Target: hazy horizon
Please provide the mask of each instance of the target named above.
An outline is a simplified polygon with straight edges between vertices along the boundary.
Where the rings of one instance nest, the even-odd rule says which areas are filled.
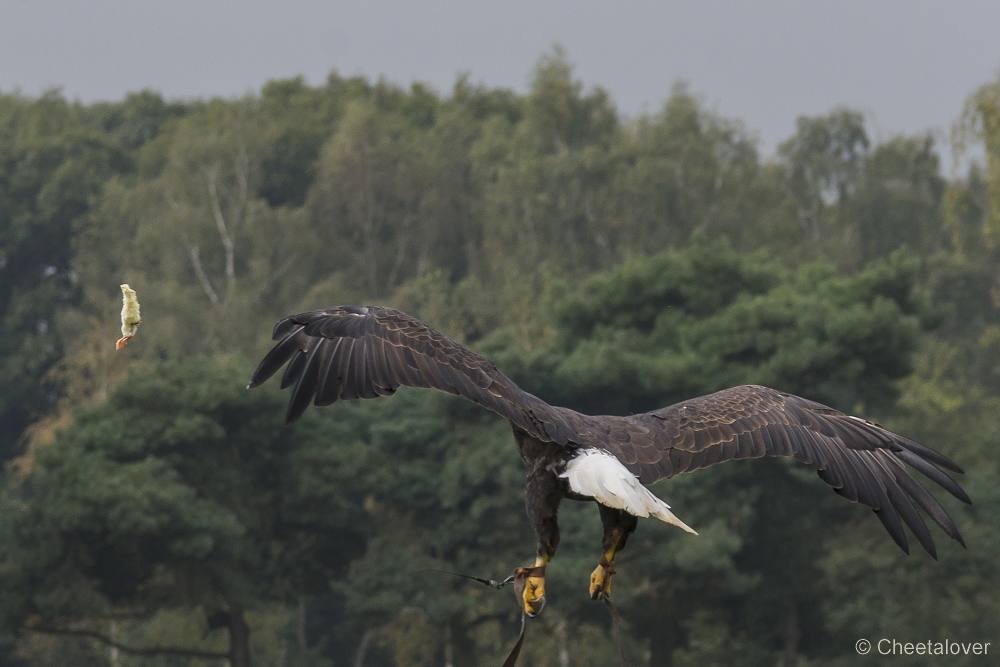
[[[323,82],[330,71],[385,79],[405,87],[418,80],[447,95],[460,74],[467,73],[471,82],[525,91],[536,60],[560,43],[585,86],[605,88],[626,116],[657,110],[678,80],[688,82],[690,90],[721,115],[744,121],[766,155],[793,132],[797,116],[822,114],[839,105],[865,112],[873,139],[931,131],[947,157],[947,133],[970,93],[997,75],[1000,53],[995,27],[1000,24],[1000,4],[980,1],[956,5],[928,2],[868,2],[853,0],[822,7],[783,1],[746,5],[731,1],[710,4],[635,2],[624,5],[519,0],[498,5],[441,0],[420,5],[395,2],[342,2],[335,5],[312,0],[246,7],[228,0],[207,5],[187,0],[164,5],[105,0],[76,5],[49,0],[34,2],[0,0],[0,90],[34,96],[54,87],[81,102],[121,99],[126,93],[150,88],[169,98],[232,97],[256,91],[269,79],[303,76],[312,86]]]

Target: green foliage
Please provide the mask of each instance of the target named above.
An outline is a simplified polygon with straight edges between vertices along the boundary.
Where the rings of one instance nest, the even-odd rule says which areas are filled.
[[[894,382],[910,373],[921,325],[931,322],[930,302],[916,287],[917,263],[900,252],[847,278],[822,261],[787,271],[762,254],[742,255],[725,242],[696,241],[690,247],[630,261],[618,269],[591,278],[578,293],[555,304],[556,344],[523,362],[517,377],[542,397],[586,411],[624,414],[648,410],[688,397],[743,383],[763,383],[857,412],[888,407],[895,402]],[[849,515],[811,474],[774,461],[749,464],[731,464],[670,481],[669,501],[700,530],[698,540],[689,540],[664,526],[642,526],[623,557],[630,572],[641,573],[642,581],[617,600],[638,619],[650,608],[652,624],[639,623],[634,631],[649,640],[655,665],[670,659],[714,664],[739,657],[754,665],[789,645],[789,626],[802,633],[801,651],[816,656],[832,650],[822,616],[809,601],[827,595],[818,564],[835,526],[843,525]]]
[[[71,235],[74,223],[86,212],[89,201],[111,174],[127,168],[127,161],[120,148],[90,123],[82,109],[52,93],[34,101],[11,95],[0,95],[0,460],[12,456],[19,435],[31,422],[41,417],[51,406],[45,373],[60,356],[63,340],[53,325],[57,309],[73,302]]]
[[[556,320],[562,333],[555,351],[542,354],[537,361],[552,375],[544,393],[587,412],[606,410],[616,413],[642,412],[692,396],[739,384],[760,383],[857,411],[859,401],[878,408],[891,405],[895,397],[893,382],[910,373],[910,356],[916,348],[921,325],[930,323],[931,305],[915,287],[916,262],[899,253],[850,277],[839,276],[831,265],[822,262],[787,271],[761,254],[746,256],[724,242],[698,241],[689,248],[630,261],[617,270],[590,279],[579,293],[556,307]]]
[[[778,238],[797,231],[783,213],[784,185],[770,178],[772,170],[761,164],[754,142],[741,124],[709,113],[684,85],[677,85],[659,113],[637,119],[624,135],[616,160],[609,171],[613,180],[613,189],[603,214],[609,221],[611,250],[618,249],[617,259],[685,245],[694,233],[729,236],[750,247],[758,247],[763,236],[778,249],[787,245]],[[748,220],[760,221],[752,226]]]
[[[956,124],[957,146],[963,150],[971,142],[981,143],[985,150],[986,165],[983,175],[988,199],[983,222],[983,227],[989,241],[995,244],[996,233],[1000,219],[1000,77],[998,80],[981,86],[966,102],[965,108],[960,122]]]
[[[921,139],[898,137],[874,148],[865,166],[865,172],[848,212],[857,226],[861,259],[866,261],[888,255],[902,245],[932,253],[940,248],[942,231],[941,216],[945,182],[941,176],[938,157],[933,151],[933,142],[929,135]]]
[[[361,552],[352,523],[359,510],[331,487],[338,479],[318,480],[306,472],[316,465],[316,436],[303,427],[295,432],[282,428],[282,398],[273,392],[246,392],[241,385],[248,372],[244,364],[196,359],[159,366],[152,375],[129,375],[103,404],[79,412],[71,431],[63,431],[52,445],[36,451],[34,471],[5,505],[8,557],[17,567],[3,571],[4,611],[7,627],[66,627],[75,619],[150,619],[159,609],[217,612],[260,608],[269,602],[289,602],[299,595],[326,590],[328,580],[342,576],[350,557]]]
[[[626,651],[634,664],[854,664],[856,636],[923,634],[969,638],[996,634],[996,461],[1000,391],[1000,263],[996,243],[996,82],[971,96],[956,137],[986,146],[986,163],[949,182],[940,177],[935,145],[925,135],[872,141],[861,113],[847,109],[801,119],[774,159],[762,160],[750,130],[711,111],[682,84],[656,112],[624,120],[601,88],[586,90],[559,49],[539,60],[527,94],[472,85],[462,76],[449,94],[337,75],[314,88],[300,78],[274,81],[245,98],[169,102],[146,90],[114,103],[71,104],[54,92],[37,99],[0,95],[0,459],[9,462],[0,515],[1,645],[32,664],[109,664],[107,649],[80,638],[2,635],[18,625],[44,622],[109,633],[135,646],[174,644],[226,653],[223,610],[244,614],[257,663],[292,665],[498,663],[511,644],[518,618],[508,596],[429,569],[499,577],[529,559],[534,542],[523,516],[523,473],[507,425],[463,402],[425,391],[311,411],[291,430],[281,426],[285,400],[274,387],[243,391],[248,369],[233,357],[261,355],[270,323],[286,313],[337,303],[381,302],[399,306],[487,354],[526,388],[551,402],[597,413],[634,413],[737,383],[761,382],[869,416],[949,454],[967,468],[973,508],[952,510],[971,549],[943,546],[940,563],[900,555],[875,520],[838,499],[801,466],[774,460],[726,464],[657,487],[700,537],[644,522],[620,559],[614,597],[623,614]],[[566,502],[560,512],[564,540],[548,574],[549,610],[531,625],[524,664],[608,664],[616,659],[605,612],[584,596],[601,526],[592,505]],[[137,288],[145,322],[131,345],[115,354],[121,282]],[[115,664],[204,664],[185,657],[119,657]]]

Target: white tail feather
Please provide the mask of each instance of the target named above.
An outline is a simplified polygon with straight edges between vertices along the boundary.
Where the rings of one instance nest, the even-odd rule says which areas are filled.
[[[572,491],[581,495],[593,498],[603,505],[617,509],[622,509],[636,516],[643,517],[653,516],[669,524],[677,526],[690,533],[698,534],[674,515],[667,504],[652,493],[616,458],[607,451],[596,449],[584,449],[568,462],[565,471],[559,475],[567,480]]]

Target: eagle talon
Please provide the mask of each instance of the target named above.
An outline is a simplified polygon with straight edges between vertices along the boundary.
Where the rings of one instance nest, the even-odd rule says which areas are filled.
[[[611,593],[611,577],[614,572],[614,568],[610,565],[605,565],[602,561],[591,574],[590,579],[590,595],[592,600],[597,600],[609,597]]]
[[[544,576],[528,576],[525,580],[525,586],[522,595],[522,601],[525,614],[529,617],[535,617],[541,613],[545,605]]]

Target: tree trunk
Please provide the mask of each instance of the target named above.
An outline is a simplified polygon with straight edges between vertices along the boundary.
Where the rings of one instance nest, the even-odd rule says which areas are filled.
[[[560,667],[570,667],[569,644],[568,638],[567,623],[566,618],[560,616],[555,627],[555,633],[557,638],[559,650],[558,655]]]
[[[784,659],[783,661],[784,667],[795,667],[798,663],[798,649],[801,636],[801,632],[799,626],[797,609],[794,602],[789,603],[788,614],[786,618],[785,631],[785,636]]]
[[[110,647],[110,663],[111,667],[120,667],[120,650],[115,646]],[[109,637],[116,642],[118,639],[118,629],[116,621],[112,620],[109,627]]]
[[[244,617],[242,609],[234,609],[229,612],[230,653],[229,658],[230,667],[251,667],[251,659],[249,643],[250,631]]]
[[[456,624],[451,626],[449,636],[451,647],[451,651],[452,663],[454,667],[478,667],[479,664],[476,659],[475,643],[470,638],[465,628]]]
[[[672,667],[673,663],[672,659],[674,651],[676,647],[676,637],[672,623],[667,623],[662,631],[654,633],[651,637],[650,642],[650,667]]]
[[[363,635],[360,643],[355,654],[354,667],[364,667],[367,652],[371,642],[372,636],[372,629],[370,623]]]
[[[654,606],[654,616],[657,620],[655,629],[650,633],[650,656],[649,667],[673,667],[673,652],[678,646],[679,634],[677,625],[675,621],[676,611],[673,601],[673,590],[670,588],[662,592],[661,597]]]
[[[452,643],[451,630],[450,625],[446,625],[445,628],[444,651],[444,667],[454,667],[454,652]]]
[[[305,597],[299,596],[296,623],[296,637],[299,650],[304,654],[307,650],[307,643],[306,626],[307,614],[306,610]]]

